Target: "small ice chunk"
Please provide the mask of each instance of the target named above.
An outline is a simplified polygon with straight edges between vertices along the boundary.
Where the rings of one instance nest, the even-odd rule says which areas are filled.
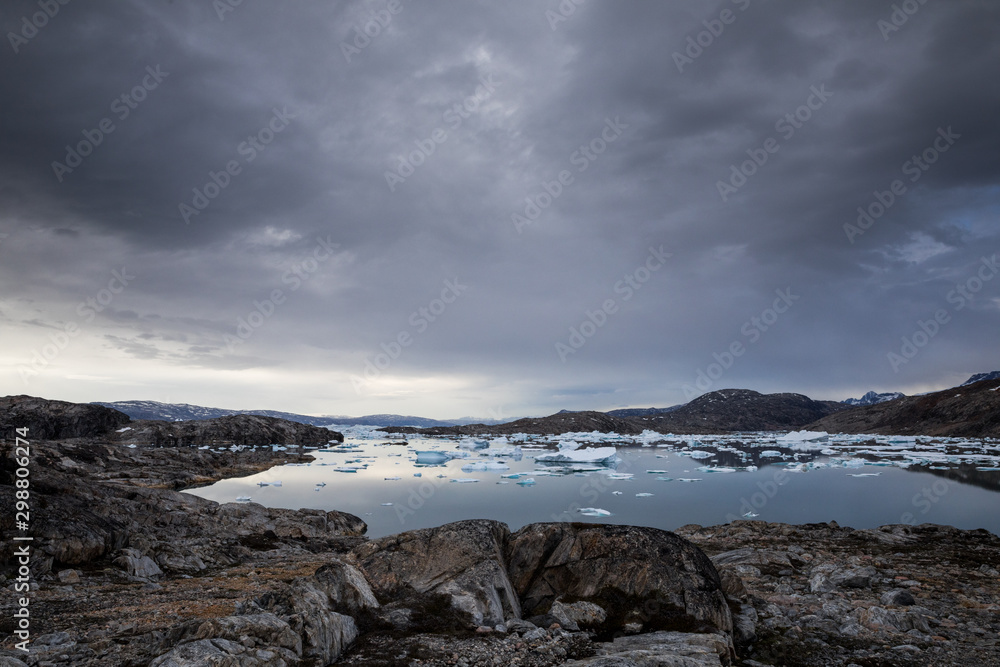
[[[875,473],[856,473],[854,474],[848,473],[848,476],[855,477],[873,477],[881,475],[880,471]]]
[[[542,462],[559,462],[580,463],[587,462],[591,463],[602,462],[611,463],[617,459],[615,447],[599,447],[597,448],[592,448],[572,450],[561,450],[556,453],[548,453],[536,455],[535,460]]]
[[[536,481],[532,478],[528,478],[526,479],[520,480],[515,483],[522,486],[528,486],[536,484]]]
[[[251,500],[251,496],[242,495],[244,496],[240,496],[236,497],[236,501],[241,502],[248,502]]]
[[[646,470],[646,473],[651,474],[665,474],[669,472],[667,470],[651,469],[650,470]]]
[[[676,481],[685,482],[693,482],[702,481],[702,479],[700,478],[680,478]]]
[[[623,495],[623,492],[621,491],[613,491],[612,494],[615,495]]]
[[[634,495],[637,497],[650,497],[654,495],[654,494],[646,492],[641,492],[643,493],[638,493]]]
[[[611,512],[602,508],[584,507],[585,508],[580,508],[576,511],[584,516],[599,517],[612,516]]]
[[[385,477],[384,480],[387,481],[397,481],[401,479],[401,478],[397,476],[392,476],[394,477]]]
[[[479,479],[471,478],[455,478],[450,480],[451,483],[475,483],[480,481]]]
[[[704,459],[712,457],[716,455],[714,453],[702,450],[694,450],[685,453],[692,458],[699,459]]]
[[[385,507],[392,506],[393,506],[393,503],[389,502],[385,503],[381,503],[381,506],[387,506]]]
[[[775,450],[766,450],[760,453],[760,455],[763,459],[765,457],[772,458],[770,457],[780,458],[784,456],[782,452]]]

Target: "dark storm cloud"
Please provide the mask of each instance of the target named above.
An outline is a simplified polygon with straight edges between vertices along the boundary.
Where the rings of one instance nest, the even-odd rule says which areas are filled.
[[[190,402],[249,404],[312,412],[478,413],[671,404],[735,342],[746,349],[710,387],[740,386],[838,399],[870,388],[912,390],[941,386],[998,365],[990,340],[1000,322],[1000,281],[986,282],[960,310],[947,297],[1000,248],[997,214],[1000,9],[979,2],[909,3],[905,23],[889,3],[584,3],[562,18],[558,3],[244,3],[220,15],[212,3],[149,2],[67,4],[30,38],[16,38],[40,7],[34,2],[8,3],[3,18],[3,129],[0,146],[0,268],[11,389],[79,399],[136,398],[135,373]],[[47,339],[36,332],[75,324],[80,332],[25,384],[18,372]],[[914,358],[894,368],[887,357],[941,308],[952,318]],[[60,379],[91,364],[117,379],[116,397]],[[906,188],[867,229],[851,232],[858,219],[898,179]],[[386,367],[364,377],[365,368],[401,338],[409,340]],[[767,329],[772,307],[779,289],[797,297]],[[655,272],[642,273],[651,247],[671,254]],[[76,167],[66,153],[91,137],[96,144]],[[278,405],[264,387],[288,382]],[[136,275],[118,292],[112,271]],[[928,149],[935,162],[903,170]],[[464,286],[445,304],[446,280]],[[573,338],[589,320],[593,336]]]

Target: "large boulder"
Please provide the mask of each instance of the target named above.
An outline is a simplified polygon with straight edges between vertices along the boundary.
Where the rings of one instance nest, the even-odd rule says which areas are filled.
[[[542,523],[527,525],[509,537],[506,548],[509,576],[526,614],[546,613],[556,600],[594,602],[607,611],[609,628],[631,626],[647,630],[716,631],[731,634],[733,623],[718,573],[709,558],[693,544],[670,532],[648,527],[570,523]]]
[[[469,520],[438,527],[411,531],[370,541],[355,548],[354,553],[376,596],[383,602],[393,601],[413,593],[425,596],[447,596],[452,608],[465,616],[469,626],[496,625],[510,618],[520,618],[520,604],[508,578],[504,557],[504,545],[511,532],[504,523],[487,520]]]

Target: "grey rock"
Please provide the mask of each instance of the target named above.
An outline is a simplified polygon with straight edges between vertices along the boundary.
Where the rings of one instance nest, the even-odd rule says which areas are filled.
[[[469,624],[472,629],[481,625],[493,625],[521,616],[520,603],[507,575],[503,546],[510,533],[506,525],[495,521],[475,520],[457,522],[439,527],[412,531],[370,541],[357,547],[354,553],[374,592],[380,597],[393,598],[409,590],[422,594],[444,594],[450,597],[452,607],[470,618]]]
[[[133,576],[145,579],[161,576],[163,573],[155,561],[140,552],[137,549],[127,548],[122,550],[119,556],[114,560],[114,564],[120,567]]]
[[[885,593],[881,596],[880,601],[883,605],[890,606],[910,606],[916,603],[915,599],[910,592],[904,589],[895,589]]]
[[[833,585],[846,588],[869,588],[872,584],[873,580],[878,576],[877,570],[871,566],[864,566],[845,569],[833,572],[830,576],[830,580]]]
[[[670,632],[656,632],[616,638],[612,643],[599,647],[596,656],[578,660],[571,660],[563,663],[565,667],[719,667],[730,662],[729,640],[723,635]]]
[[[289,667],[299,664],[298,656],[286,649],[249,648],[239,643],[224,639],[203,639],[197,641],[181,644],[150,662],[150,667]]]
[[[58,572],[57,577],[60,582],[67,584],[80,583],[80,576],[78,571],[71,569],[66,569]]]
[[[242,643],[249,637],[259,640],[253,643],[269,647],[280,647],[290,650],[298,656],[302,654],[302,641],[298,634],[292,631],[288,623],[270,613],[240,616],[231,616],[212,619],[203,622],[196,631],[195,639],[226,639]]]
[[[355,566],[340,560],[334,560],[318,569],[312,577],[316,586],[326,592],[329,597],[333,609],[339,612],[352,615],[363,609],[377,609],[380,605],[363,573]]]
[[[581,601],[573,603],[564,603],[558,600],[553,603],[549,613],[556,618],[562,627],[571,631],[577,631],[582,628],[593,628],[601,625],[607,620],[607,612],[600,606],[591,602]]]
[[[732,618],[722,590],[721,580],[712,562],[702,551],[686,540],[672,533],[654,528],[632,526],[559,523],[530,524],[511,535],[506,548],[510,578],[527,612],[536,612],[550,605],[561,595],[601,604],[601,595],[611,596],[618,600],[632,598],[642,600],[644,621],[667,616],[675,619],[686,617],[689,621],[729,633],[732,629]]]
[[[506,620],[506,628],[508,633],[517,633],[522,634],[537,629],[537,626],[527,620],[515,619]]]

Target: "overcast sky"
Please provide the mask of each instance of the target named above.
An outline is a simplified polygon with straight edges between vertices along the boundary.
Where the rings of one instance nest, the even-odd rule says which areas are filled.
[[[84,402],[138,399],[324,414],[391,413],[505,418],[573,409],[674,405],[706,390],[736,387],[838,400],[873,390],[913,393],[954,386],[973,373],[1000,368],[1000,281],[994,259],[1000,251],[1000,4],[974,1],[887,2],[583,2],[388,2],[138,1],[68,4],[47,17],[43,2],[7,2],[2,9],[0,175],[0,392]]]

